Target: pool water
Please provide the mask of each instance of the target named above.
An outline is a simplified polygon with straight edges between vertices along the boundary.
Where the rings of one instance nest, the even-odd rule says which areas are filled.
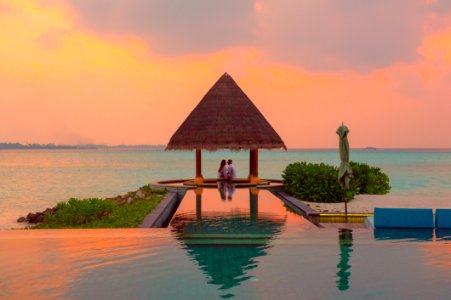
[[[282,201],[267,191],[236,190],[224,198],[218,190],[188,191],[168,228],[156,229],[48,230],[0,230],[0,299],[262,299],[447,299],[451,292],[451,234],[444,233],[423,239],[405,235],[382,235],[370,229],[359,228],[350,230],[318,228],[305,219],[286,208]]]
[[[169,226],[172,230],[184,243],[193,244],[265,244],[271,240],[292,235],[300,231],[317,227],[306,219],[290,210],[281,200],[269,191],[252,188],[234,188],[229,185],[226,189],[226,198],[222,189],[200,189],[188,191],[177,210]]]

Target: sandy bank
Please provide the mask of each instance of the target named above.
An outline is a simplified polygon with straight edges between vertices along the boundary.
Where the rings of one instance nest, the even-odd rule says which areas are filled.
[[[373,213],[375,207],[411,208],[451,208],[451,197],[418,196],[398,195],[357,195],[352,201],[348,202],[348,213]],[[314,209],[320,212],[339,213],[344,213],[344,203],[317,203],[302,201]]]

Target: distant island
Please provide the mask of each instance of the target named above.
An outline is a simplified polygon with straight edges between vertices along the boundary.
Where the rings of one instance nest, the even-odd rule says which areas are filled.
[[[48,144],[31,144],[11,143],[0,143],[0,149],[10,149],[14,150],[21,149],[76,149],[79,147],[77,146],[62,145]]]
[[[10,143],[0,143],[0,150],[38,150],[42,149],[49,150],[56,149],[54,150],[63,149],[74,149],[85,150],[108,149],[112,150],[117,149],[145,150],[164,150],[166,145],[113,145],[113,146],[98,144],[92,144],[70,145],[59,145],[51,143],[47,144],[38,144],[34,143],[32,144]]]

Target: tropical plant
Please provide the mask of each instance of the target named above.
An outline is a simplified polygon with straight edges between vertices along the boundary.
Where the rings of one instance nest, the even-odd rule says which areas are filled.
[[[287,166],[283,172],[282,176],[286,191],[298,198],[314,202],[342,202],[345,196],[348,200],[353,199],[356,194],[364,193],[367,194],[384,194],[388,193],[390,189],[388,176],[381,171],[380,168],[374,167],[364,164],[351,162],[351,166],[353,170],[353,177],[350,188],[345,191],[339,184],[337,179],[338,175],[338,168],[324,163],[316,164],[304,162],[295,162]]]

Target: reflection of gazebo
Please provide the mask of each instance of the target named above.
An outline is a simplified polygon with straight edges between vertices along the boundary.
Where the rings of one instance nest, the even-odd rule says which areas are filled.
[[[177,214],[171,222],[172,231],[197,266],[206,276],[210,284],[218,286],[219,290],[230,293],[220,296],[224,298],[232,297],[230,290],[248,280],[252,280],[252,270],[257,268],[259,262],[258,258],[267,255],[270,247],[270,241],[277,237],[283,230],[286,222],[286,218],[275,213],[258,211],[258,197],[259,189],[251,188],[249,192],[249,209],[238,209],[227,211],[202,211],[202,188],[195,189],[196,197],[196,210]]]
[[[250,272],[258,266],[258,258],[267,255],[267,249],[271,246],[265,245],[250,245],[239,247],[231,245],[218,247],[214,245],[193,245],[187,244],[185,248],[188,254],[198,266],[198,267],[209,279],[208,283],[217,286],[221,290],[226,292],[235,287],[252,278]],[[222,298],[228,298],[234,294],[225,294]]]
[[[201,165],[201,149],[212,151],[222,149],[237,150],[250,150],[250,164],[248,181],[255,183],[259,182],[258,173],[258,149],[287,149],[281,138],[257,108],[229,75],[225,73],[213,86],[202,99],[173,135],[165,150],[196,150],[196,176],[194,182],[200,186],[204,182]]]
[[[177,237],[184,241],[185,244],[219,245],[263,245],[267,243],[282,231],[286,221],[285,217],[272,212],[259,212],[258,207],[258,195],[259,191],[256,187],[249,190],[249,209],[244,209],[228,211],[202,211],[202,189],[198,187],[195,191],[196,195],[196,207],[195,212],[183,213],[177,214],[171,222],[171,226]]]

